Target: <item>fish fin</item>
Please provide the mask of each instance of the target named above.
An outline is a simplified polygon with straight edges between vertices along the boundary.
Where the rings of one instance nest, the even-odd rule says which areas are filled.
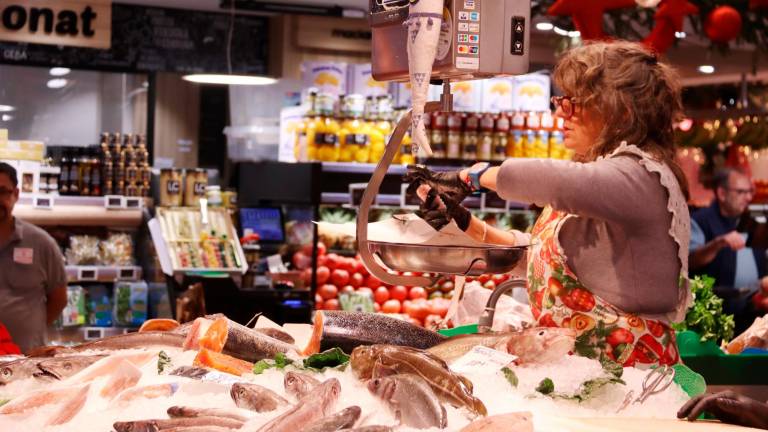
[[[481,400],[473,396],[472,401],[472,410],[476,413],[483,416],[487,416],[488,414],[487,408]]]
[[[316,354],[320,351],[320,347],[323,330],[324,323],[323,322],[324,317],[321,311],[317,311],[315,314],[314,324],[313,327],[313,331],[309,341],[307,345],[301,353],[302,355],[307,356],[311,355]]]
[[[140,332],[157,331],[171,331],[176,329],[181,325],[178,321],[171,319],[157,318],[155,319],[151,319],[144,322],[138,331]]]
[[[464,376],[459,374],[456,374],[459,380],[463,383],[467,390],[471,393],[473,392],[473,382]]]
[[[447,412],[446,408],[441,404],[440,405],[441,411],[442,413],[441,418],[440,429],[443,429],[447,427],[447,420],[448,422]]]

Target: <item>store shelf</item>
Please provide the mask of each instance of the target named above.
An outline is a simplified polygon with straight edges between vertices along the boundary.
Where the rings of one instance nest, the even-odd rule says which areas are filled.
[[[14,210],[14,216],[36,225],[43,226],[93,226],[116,227],[139,227],[143,220],[143,208],[106,208],[104,197],[54,196],[52,206],[45,208],[34,205],[34,199],[30,197],[21,197]],[[149,200],[144,200],[144,207],[148,204]]]
[[[109,283],[117,281],[138,281],[142,279],[142,268],[137,266],[124,266],[120,267],[112,266],[66,266],[66,272],[69,283],[96,282]]]
[[[54,328],[48,328],[48,339],[50,344],[55,345],[62,345],[67,346],[76,345],[90,340],[130,333],[138,331],[138,327],[126,327],[122,326],[106,327],[84,326],[72,326],[74,327]]]

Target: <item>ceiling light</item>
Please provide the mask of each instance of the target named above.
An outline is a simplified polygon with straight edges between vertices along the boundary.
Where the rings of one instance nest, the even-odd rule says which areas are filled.
[[[569,32],[556,26],[554,26],[553,29],[556,34],[563,36],[568,36]]]
[[[68,84],[68,80],[63,78],[56,78],[50,80],[46,83],[47,87],[51,89],[59,89],[64,87]]]
[[[55,67],[50,69],[49,74],[52,76],[64,76],[70,73],[72,69],[61,67]]]
[[[0,112],[8,112],[15,111],[15,107],[8,105],[4,105],[0,104]]]
[[[203,84],[230,85],[248,85],[252,86],[257,85],[268,85],[276,83],[278,81],[273,78],[261,76],[240,75],[220,74],[194,74],[183,76],[184,80],[191,82]]]
[[[13,115],[3,114],[0,118],[3,121],[10,121],[14,119],[14,117]]]
[[[553,30],[554,26],[554,25],[548,22],[541,22],[536,24],[536,28],[539,30],[544,31],[549,31]]]
[[[705,74],[711,74],[715,72],[715,67],[711,65],[702,65],[698,67],[698,71]]]
[[[675,37],[679,39],[681,39],[686,38],[687,34],[683,31],[677,31],[679,32],[675,32]]]

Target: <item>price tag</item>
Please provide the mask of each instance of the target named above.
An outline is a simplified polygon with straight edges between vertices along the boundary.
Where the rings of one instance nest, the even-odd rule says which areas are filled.
[[[104,207],[107,209],[112,209],[116,210],[124,208],[123,196],[115,195],[105,195],[104,198]]]
[[[353,183],[349,185],[350,205],[357,207],[361,205],[364,193],[367,188],[368,184],[366,183]],[[372,205],[377,205],[378,196],[377,194],[374,198]]]
[[[509,202],[503,199],[495,192],[491,191],[484,194],[482,207],[483,209],[490,208],[497,209],[508,210],[509,206]]]
[[[451,365],[451,369],[459,373],[463,373],[469,371],[485,371],[488,373],[495,373],[503,367],[509,365],[519,357],[483,346],[475,346],[472,350],[454,361]]]
[[[421,201],[417,195],[409,196],[406,192],[410,184],[402,184],[401,187],[401,204],[400,202],[402,208],[409,208],[418,207],[421,205]]]
[[[373,301],[370,295],[363,294],[354,292],[354,293],[343,294],[339,296],[339,301],[343,311],[364,312],[369,312],[371,313],[375,311]]]
[[[37,209],[48,210],[53,210],[54,204],[54,198],[50,196],[35,196],[33,199],[33,208]]]
[[[117,279],[122,280],[138,280],[137,269],[134,267],[119,267],[117,274]]]
[[[77,281],[98,281],[98,268],[94,267],[79,267],[77,274]]]
[[[84,331],[84,338],[86,341],[91,340],[101,339],[105,336],[105,332],[103,328],[85,328]]]
[[[126,197],[124,200],[124,205],[126,209],[141,209],[143,206],[143,199],[139,197]]]

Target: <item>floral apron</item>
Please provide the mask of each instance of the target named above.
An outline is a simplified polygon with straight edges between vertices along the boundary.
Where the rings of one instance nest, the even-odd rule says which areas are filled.
[[[676,364],[680,360],[673,329],[658,320],[648,319],[624,312],[597,296],[581,283],[568,266],[566,256],[559,241],[559,233],[564,221],[573,215],[554,210],[547,206],[533,228],[528,261],[528,293],[533,315],[541,326],[573,328],[577,333],[575,349],[577,354],[590,358],[605,356],[625,366],[648,366],[660,364]]]

